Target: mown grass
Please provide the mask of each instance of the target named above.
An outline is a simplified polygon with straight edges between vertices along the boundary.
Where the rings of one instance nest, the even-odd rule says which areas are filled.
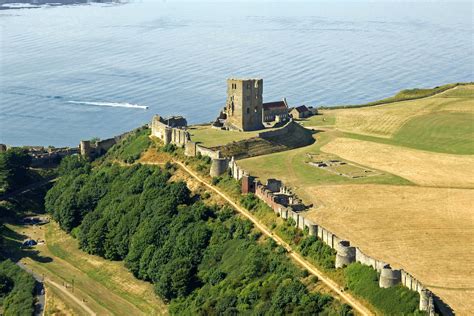
[[[418,311],[419,298],[419,294],[406,288],[401,285],[389,288],[380,288],[378,285],[378,278],[377,271],[370,267],[357,263],[353,263],[344,269],[344,273],[347,286],[351,292],[367,300],[384,315],[423,315],[423,312]]]
[[[322,111],[326,115],[335,117],[335,123],[334,128],[346,132],[349,137],[381,143],[402,146],[422,150],[435,152],[466,155],[474,153],[474,110],[472,106],[474,99],[474,85],[459,85],[453,84],[454,88],[433,97],[410,101],[402,100],[375,107],[357,109],[353,108]],[[414,92],[407,92],[406,95],[418,95],[429,92],[419,89]]]
[[[304,198],[304,189],[309,186],[325,184],[380,184],[411,185],[409,181],[400,177],[383,172],[382,174],[374,176],[353,179],[335,174],[323,169],[307,164],[308,158],[307,154],[321,154],[320,148],[329,142],[335,137],[342,136],[332,132],[323,132],[317,134],[317,141],[312,145],[287,151],[247,159],[239,160],[238,165],[251,174],[257,176],[262,179],[275,178],[280,179],[287,185],[296,189],[297,193]]]
[[[319,126],[325,127],[327,126],[331,126],[335,125],[336,119],[336,117],[330,113],[325,113],[323,114],[315,115],[308,118],[304,119],[298,121],[301,125],[306,127]]]
[[[396,144],[418,149],[436,152],[459,154],[474,154],[474,113],[439,112],[435,112],[424,115],[415,117],[404,124],[391,140]]]
[[[260,131],[243,132],[235,131],[229,131],[213,128],[209,125],[203,125],[199,126],[191,126],[188,130],[191,136],[192,141],[200,144],[206,147],[211,147],[228,144],[229,143],[246,139],[257,136]]]

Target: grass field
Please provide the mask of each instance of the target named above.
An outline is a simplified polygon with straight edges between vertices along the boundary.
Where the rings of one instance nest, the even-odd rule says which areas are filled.
[[[474,113],[450,112],[436,112],[416,117],[405,123],[392,137],[395,142],[410,147],[429,151],[462,154],[474,154]]]
[[[246,139],[257,136],[260,131],[243,132],[235,131],[229,131],[213,128],[209,125],[192,126],[188,130],[191,136],[192,141],[199,143],[207,147],[212,147],[229,143]]]
[[[28,226],[6,225],[9,229],[7,249],[11,252],[7,256],[15,258],[21,258],[21,262],[25,263],[28,268],[60,285],[74,283],[74,290],[70,287],[76,297],[85,301],[86,305],[99,315],[129,315],[146,314],[155,315],[167,313],[166,306],[154,293],[151,284],[137,280],[120,262],[112,262],[95,256],[87,255],[78,248],[77,241],[62,231],[54,222],[43,226]],[[87,315],[86,311],[79,306],[55,287],[49,285],[48,289],[53,287],[52,295],[46,297],[56,302],[56,309],[62,306],[67,306],[66,313],[70,312],[76,315]],[[27,236],[36,239],[44,239],[47,244],[35,246],[32,250],[19,250],[19,244]]]
[[[410,181],[404,179],[398,176],[383,172],[379,175],[369,177],[353,179],[341,176],[335,174],[308,164],[307,153],[316,154],[321,153],[321,147],[330,142],[337,137],[337,133],[319,133],[314,135],[316,135],[317,141],[313,145],[288,151],[263,156],[240,160],[239,164],[244,170],[248,170],[251,174],[259,177],[263,181],[269,178],[277,178],[282,180],[288,185],[295,189],[300,196],[304,198],[306,194],[305,187],[320,184],[364,184],[368,183],[383,184],[387,184],[410,185]]]
[[[352,133],[389,139],[391,143],[413,148],[432,151],[459,154],[474,154],[474,102],[474,85],[467,85],[457,87],[431,97],[415,100],[398,102],[370,107],[360,108],[331,110],[323,111],[324,116],[328,116],[328,121],[335,117],[335,128]]]
[[[319,126],[326,127],[335,125],[336,119],[335,115],[333,115],[329,112],[325,112],[327,113],[324,115],[315,115],[305,119],[299,120],[300,124],[306,127]]]
[[[399,92],[395,95],[387,98],[370,102],[365,104],[355,105],[348,105],[338,106],[335,108],[351,108],[368,107],[377,105],[403,101],[420,99],[421,98],[426,98],[435,95],[440,94],[448,90],[451,90],[459,86],[463,86],[468,85],[473,83],[451,83],[431,88],[422,88],[406,89]]]

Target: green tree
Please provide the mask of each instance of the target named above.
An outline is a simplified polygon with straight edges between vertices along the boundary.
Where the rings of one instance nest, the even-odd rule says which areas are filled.
[[[28,153],[26,149],[18,148],[11,148],[6,151],[1,153],[0,154],[0,190],[3,190],[5,192],[12,191],[28,183],[30,179],[30,175],[28,171],[31,163],[31,157]]]

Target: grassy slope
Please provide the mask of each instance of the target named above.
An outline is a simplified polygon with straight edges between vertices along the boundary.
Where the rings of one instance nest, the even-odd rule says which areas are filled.
[[[411,101],[398,102],[374,107],[325,111],[325,116],[331,119],[335,116],[335,128],[348,132],[347,136],[360,139],[436,152],[459,154],[474,154],[474,85],[458,86],[458,87],[432,97]]]
[[[239,165],[252,174],[262,178],[260,179],[277,178],[282,180],[288,185],[297,189],[298,193],[304,197],[304,190],[298,190],[308,186],[319,184],[363,184],[367,183],[384,184],[394,184],[403,185],[410,184],[410,182],[402,178],[385,173],[381,175],[363,178],[352,179],[334,174],[319,168],[317,168],[306,163],[307,158],[306,154],[309,153],[315,154],[320,153],[320,148],[337,136],[333,133],[321,133],[317,135],[317,142],[310,146],[273,154],[241,160],[239,161]]]
[[[474,114],[466,113],[449,113],[437,112],[413,118],[409,121],[394,135],[392,139],[394,143],[413,148],[430,151],[457,154],[474,154]]]
[[[166,306],[155,296],[151,285],[136,279],[121,263],[108,261],[104,259],[86,254],[79,249],[77,241],[59,229],[55,223],[51,223],[44,226],[37,227],[14,225],[7,225],[10,230],[7,242],[7,247],[10,252],[8,256],[17,259],[21,259],[28,267],[54,281],[59,284],[70,283],[74,277],[74,293],[80,299],[85,299],[89,307],[101,314],[132,315],[138,313],[147,313],[162,314],[166,312]],[[19,243],[27,236],[43,237],[46,241],[46,245],[39,245],[30,250],[19,250]],[[54,291],[57,296],[71,307],[75,313],[86,314],[66,296],[62,295],[60,291]]]
[[[331,108],[355,108],[366,107],[397,102],[410,100],[414,100],[422,98],[430,97],[456,87],[465,85],[472,84],[472,83],[452,83],[439,86],[432,88],[422,88],[406,89],[399,92],[395,95],[390,97],[375,101],[363,104],[357,105],[345,105],[333,107]]]

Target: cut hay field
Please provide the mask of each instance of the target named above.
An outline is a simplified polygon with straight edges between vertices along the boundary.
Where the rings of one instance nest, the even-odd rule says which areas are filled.
[[[328,115],[328,121],[335,119],[334,127],[342,131],[388,139],[390,143],[418,149],[457,154],[474,154],[474,85],[460,86],[428,98],[398,102],[368,107],[331,110],[323,111],[323,117]]]
[[[474,277],[473,271],[474,251],[472,244],[474,237],[474,220],[472,213],[474,206],[474,190],[464,189],[449,189],[403,186],[373,185],[326,185],[305,188],[307,192],[312,194],[312,201],[316,207],[308,213],[310,218],[337,233],[339,237],[347,239],[370,255],[405,269],[431,288],[433,292],[439,295],[461,315],[467,315],[473,309]]]
[[[397,146],[376,143],[372,142],[346,138],[338,138],[320,148],[323,152],[327,152],[356,163],[397,175],[419,185],[425,186],[446,187],[474,188],[474,156],[445,154],[423,151]]]
[[[401,101],[373,106],[322,111],[323,115],[301,121],[302,125],[321,130],[315,136],[317,140],[313,145],[284,152],[237,161],[244,169],[264,180],[270,178],[279,178],[289,185],[308,204],[315,205],[308,213],[316,222],[325,226],[342,238],[346,238],[371,256],[404,268],[428,286],[460,315],[469,315],[474,309],[474,246],[474,172],[474,84],[455,87],[433,96],[409,101]],[[326,170],[308,165],[308,153],[349,162],[378,171],[382,175],[353,179],[332,173]]]
[[[52,305],[48,312],[58,312],[57,309],[66,308],[59,313],[63,314],[86,315],[90,314],[65,294],[64,290],[68,291],[98,315],[137,315],[141,314],[156,315],[162,315],[167,314],[167,306],[155,295],[151,284],[137,279],[119,262],[108,261],[99,257],[86,254],[78,248],[78,242],[60,229],[56,223],[50,223],[43,226],[27,226],[7,225],[10,232],[7,237],[7,248],[13,253],[8,253],[8,257],[19,259],[30,269],[46,278],[46,285],[52,295],[47,294],[47,303]],[[36,246],[30,250],[19,250],[19,244],[27,237],[45,240],[46,244]],[[63,284],[69,284],[69,288],[65,289]],[[70,286],[74,283],[74,289]],[[57,284],[63,289],[57,288]]]

